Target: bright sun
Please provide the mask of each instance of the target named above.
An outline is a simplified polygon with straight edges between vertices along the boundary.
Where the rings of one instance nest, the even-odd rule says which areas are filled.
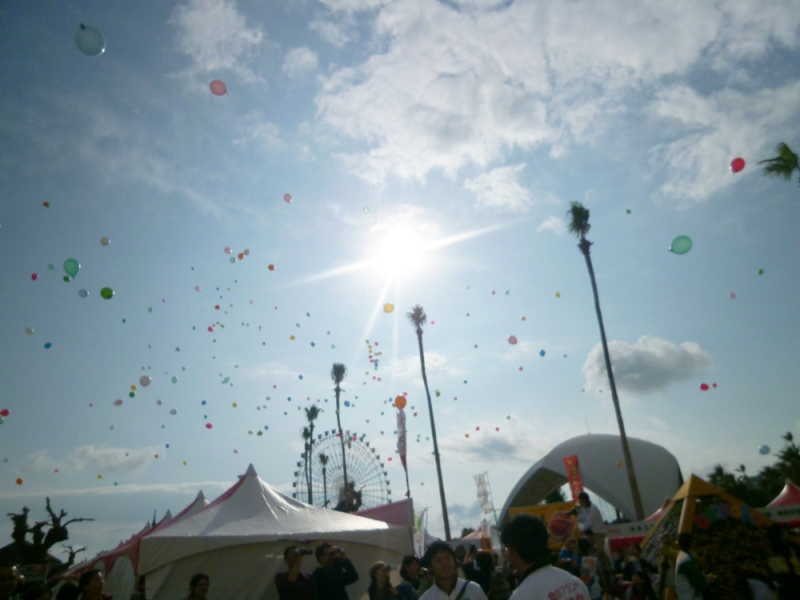
[[[419,269],[428,246],[413,229],[406,227],[393,229],[381,237],[378,243],[374,260],[377,268],[381,274],[391,277],[401,277]]]

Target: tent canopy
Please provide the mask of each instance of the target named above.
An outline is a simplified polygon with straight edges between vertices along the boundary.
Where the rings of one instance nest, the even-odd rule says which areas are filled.
[[[632,519],[635,511],[626,470],[615,465],[624,461],[619,435],[591,434],[572,438],[558,445],[535,463],[520,479],[509,495],[500,515],[499,522],[504,522],[510,508],[535,505],[567,482],[566,470],[562,459],[572,455],[578,456],[581,475],[584,485]],[[644,440],[629,437],[628,440],[645,513],[651,513],[661,506],[665,497],[671,497],[683,482],[678,463],[674,456],[663,447]]]
[[[768,507],[772,507],[796,505],[800,505],[800,488],[789,479],[787,478],[784,488],[776,498],[768,504]]]
[[[394,527],[379,521],[304,504],[282,494],[261,480],[251,464],[240,480],[208,506],[193,515],[142,538],[138,572],[146,576],[147,597],[156,600],[178,597],[185,592],[189,579],[194,573],[203,572],[210,576],[213,587],[222,590],[225,596],[244,598],[278,597],[272,581],[276,573],[284,567],[282,552],[290,543],[300,545],[328,541],[342,545],[363,577],[350,589],[356,598],[369,586],[368,570],[373,561],[381,559],[395,564],[412,551],[411,537],[409,527]],[[310,557],[302,570],[312,571],[317,562]]]

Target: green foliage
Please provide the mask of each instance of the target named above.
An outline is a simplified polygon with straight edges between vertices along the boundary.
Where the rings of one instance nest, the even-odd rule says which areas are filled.
[[[776,148],[777,156],[769,159],[763,160],[757,164],[765,164],[762,170],[765,176],[772,177],[782,177],[787,180],[790,180],[795,170],[800,171],[800,165],[798,162],[798,155],[793,152],[785,143],[781,142]]]
[[[345,365],[340,363],[334,363],[332,367],[331,374],[331,379],[336,383],[337,387],[342,381],[346,375],[347,369]]]
[[[590,212],[579,202],[572,202],[569,210],[567,213],[570,217],[570,222],[568,226],[568,230],[579,238],[584,238],[590,229],[589,218]]]
[[[416,329],[420,330],[427,320],[427,317],[422,306],[418,305],[414,305],[411,312],[407,313],[407,317],[415,327]]]
[[[744,465],[739,466],[734,473],[726,471],[721,465],[716,465],[713,472],[708,475],[709,482],[747,504],[756,508],[763,507],[773,500],[782,490],[787,478],[795,482],[800,481],[800,447],[794,442],[792,433],[788,432],[783,438],[787,444],[776,454],[777,460],[774,464],[763,467],[756,476],[748,476]]]

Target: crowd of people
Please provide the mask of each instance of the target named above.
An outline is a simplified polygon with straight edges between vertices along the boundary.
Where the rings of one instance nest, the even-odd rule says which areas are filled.
[[[368,600],[609,600],[613,598],[628,600],[707,600],[714,597],[715,575],[703,573],[694,554],[694,538],[691,532],[681,532],[675,541],[662,535],[657,565],[642,557],[639,544],[633,543],[609,559],[605,552],[605,524],[586,493],[579,496],[580,537],[568,539],[560,551],[552,551],[549,532],[541,519],[525,514],[515,516],[501,530],[502,553],[461,546],[455,549],[446,542],[437,541],[428,546],[423,557],[409,555],[403,559],[393,584],[390,564],[376,561],[369,570]],[[282,555],[287,569],[275,575],[274,582],[280,600],[350,600],[347,588],[359,580],[359,574],[343,548],[324,541],[313,550],[293,545],[286,547]],[[790,541],[780,525],[772,525],[767,532],[770,544],[768,562],[771,575],[743,582],[753,600],[800,600],[800,549]],[[83,572],[78,581],[61,586],[55,600],[113,600],[103,593],[104,575],[96,568]],[[14,565],[0,565],[0,600],[52,600],[47,587],[32,587],[22,596],[15,596],[19,576]],[[186,600],[205,600],[211,586],[210,576],[199,573],[190,578]],[[303,559],[315,555],[317,566],[310,572],[303,570]]]

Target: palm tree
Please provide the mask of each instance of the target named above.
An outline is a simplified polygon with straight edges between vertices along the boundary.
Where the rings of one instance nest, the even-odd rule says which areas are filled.
[[[311,504],[311,502],[310,464],[311,458],[311,445],[313,433],[307,426],[303,428],[301,435],[304,441],[304,452],[303,456],[304,460],[304,475],[308,491],[308,503]]]
[[[427,318],[423,308],[419,305],[415,305],[411,312],[407,313],[407,317],[415,327],[418,340],[422,377],[426,392],[429,410],[431,425],[431,430],[434,448],[434,455],[437,469],[439,488],[443,514],[445,533],[447,542],[451,540],[450,528],[445,496],[438,444],[431,398],[428,385],[426,372],[422,337],[423,333],[422,326],[426,323]]]
[[[336,396],[336,412],[337,422],[342,452],[342,464],[344,480],[344,486],[345,500],[349,494],[349,486],[347,472],[345,450],[345,442],[340,417],[340,384],[346,375],[347,369],[345,365],[340,363],[334,363],[331,370],[331,378],[336,386],[334,389]]]
[[[772,158],[760,161],[758,164],[765,164],[763,171],[764,175],[772,177],[782,177],[787,180],[790,180],[795,170],[800,171],[800,165],[798,162],[798,155],[793,152],[785,143],[781,142],[776,148],[777,156]]]
[[[313,452],[314,428],[314,422],[318,417],[320,413],[320,410],[315,404],[305,409],[306,416],[308,423],[309,434],[308,443],[308,458],[306,462],[307,468],[307,473],[306,475],[308,487],[308,504],[313,506],[312,483],[312,474],[311,461]]]
[[[637,520],[642,521],[645,516],[624,425],[611,364],[599,301],[599,297],[590,252],[591,242],[587,240],[585,236],[590,229],[589,218],[589,211],[580,202],[572,202],[569,212],[571,219],[568,230],[580,239],[578,246],[584,256],[589,273],[594,297],[596,312],[600,330],[603,352],[619,429],[622,447]]]
[[[328,456],[324,453],[319,453],[318,458],[322,466],[324,497],[323,507],[326,507],[328,503],[327,492],[327,472]]]

